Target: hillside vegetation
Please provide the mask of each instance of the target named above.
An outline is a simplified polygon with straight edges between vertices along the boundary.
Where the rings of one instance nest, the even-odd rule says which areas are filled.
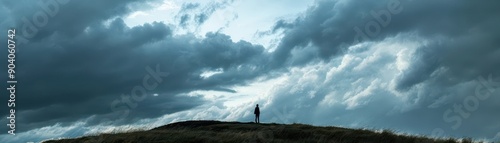
[[[251,123],[210,121],[186,121],[166,125],[145,131],[137,131],[124,133],[104,134],[93,136],[82,137],[73,139],[66,139],[46,141],[46,143],[92,143],[96,142],[115,143],[202,143],[206,142],[223,143],[264,143],[268,142],[279,143],[310,143],[314,142],[327,143],[436,143],[454,143],[458,141],[451,139],[434,139],[420,136],[398,135],[388,131],[377,132],[368,130],[343,128],[337,127],[322,127],[300,124],[289,124],[261,123],[262,124]],[[466,143],[471,141],[462,141]]]

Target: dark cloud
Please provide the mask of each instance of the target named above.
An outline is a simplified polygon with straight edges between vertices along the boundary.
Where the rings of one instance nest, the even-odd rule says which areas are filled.
[[[129,123],[140,119],[151,118],[192,108],[206,102],[200,97],[177,96],[178,94],[196,90],[213,90],[229,92],[236,92],[227,87],[243,84],[269,70],[265,65],[268,61],[264,48],[244,41],[234,42],[226,35],[218,33],[208,33],[205,38],[199,39],[192,35],[173,36],[171,28],[163,23],[154,22],[134,27],[129,27],[119,18],[114,19],[110,18],[122,15],[129,11],[127,2],[115,2],[111,1],[103,3],[102,7],[91,7],[87,4],[72,1],[60,7],[60,14],[44,27],[26,44],[22,46],[22,52],[18,52],[16,64],[18,65],[19,88],[17,100],[18,131],[24,131],[57,123],[69,123],[77,120],[94,116],[116,120],[124,116],[124,123]],[[143,85],[143,79],[151,74],[149,70],[169,73],[161,81],[156,88],[146,91],[144,100],[132,100],[134,87]],[[216,69],[222,69],[223,73],[206,78],[200,76],[202,72]],[[73,20],[69,14],[82,15],[81,19]],[[1,71],[7,71],[4,65]],[[2,116],[8,114],[2,110]],[[16,27],[23,27],[19,22]],[[63,27],[57,26],[61,24],[68,25]],[[152,97],[155,93],[160,94],[156,97]],[[131,99],[133,103],[125,102]],[[151,77],[149,83],[154,81]],[[6,118],[1,120],[6,123]]]
[[[265,101],[261,100],[264,117],[269,117],[273,121],[301,122],[324,125],[336,125],[353,127],[394,128],[407,132],[431,135],[435,128],[443,129],[446,136],[487,138],[495,135],[500,124],[494,110],[500,102],[495,96],[480,101],[480,107],[469,117],[463,118],[459,129],[450,129],[455,122],[444,119],[444,113],[474,95],[489,93],[494,96],[499,93],[491,88],[477,88],[485,85],[483,81],[493,74],[493,85],[498,86],[499,60],[500,35],[499,2],[492,0],[478,2],[463,0],[423,1],[397,0],[387,1],[365,0],[356,1],[344,0],[319,0],[301,16],[291,21],[278,20],[268,32],[284,34],[275,51],[267,52],[264,47],[244,41],[232,41],[230,36],[220,33],[207,33],[202,39],[191,34],[175,35],[172,28],[161,22],[155,22],[129,28],[119,17],[133,11],[132,7],[146,7],[135,1],[123,1],[89,2],[70,1],[59,8],[60,12],[49,20],[47,24],[38,28],[36,36],[24,36],[30,41],[25,43],[18,55],[19,76],[18,107],[19,130],[24,131],[55,124],[67,125],[85,119],[87,124],[92,125],[119,118],[127,111],[127,116],[114,124],[124,124],[195,108],[209,102],[198,96],[186,96],[185,93],[198,90],[209,90],[236,93],[231,87],[248,84],[259,77],[270,78],[285,75],[288,79],[274,90]],[[189,3],[183,5],[177,17],[181,27],[202,25],[217,10],[228,6],[232,1],[210,2],[205,6]],[[2,1],[4,9],[0,9],[0,13],[12,13],[0,24],[23,28],[23,17],[30,18],[40,10],[39,5],[22,2]],[[122,101],[134,99],[130,95],[135,87],[143,85],[143,79],[151,74],[151,70],[169,73],[156,88],[146,91],[147,96],[139,102],[130,103]],[[239,110],[236,116],[240,119],[248,119],[252,115]],[[226,118],[234,111],[217,112],[205,111],[210,115],[219,113]],[[205,78],[200,75],[208,71],[222,72]],[[458,117],[453,111],[449,116]],[[220,102],[216,110],[223,108]],[[6,66],[2,66],[1,71],[6,71]]]
[[[208,16],[207,15],[202,13],[203,14],[199,14],[195,16],[195,22],[199,25],[203,24],[208,18]]]
[[[212,16],[212,14],[218,10],[226,8],[228,6],[234,2],[234,0],[222,0],[224,1],[212,2],[207,2],[209,3],[202,7],[201,8],[199,3],[184,3],[181,8],[176,17],[180,17],[179,24],[181,27],[185,28],[188,26],[193,26],[196,28],[202,25],[207,20]]]
[[[199,3],[184,3],[181,8],[180,12],[182,12],[198,8],[200,5]]]
[[[442,59],[440,55],[444,55],[443,52],[438,51],[442,45],[436,44],[429,45],[424,47],[420,47],[414,54],[414,58],[411,65],[412,65],[409,69],[404,72],[402,76],[400,76],[399,82],[396,88],[400,90],[409,90],[413,86],[424,81],[429,78],[431,74],[441,66]]]
[[[198,3],[184,3],[182,6],[180,12],[179,10],[179,15],[181,15],[180,18],[179,24],[180,26],[185,28],[187,27],[189,23],[188,23],[191,17],[191,15],[189,14],[185,14],[188,13],[192,10],[197,8],[201,5]]]
[[[487,1],[482,3],[467,1],[442,1],[436,2],[400,0],[384,1],[331,1],[323,0],[301,17],[292,22],[280,20],[276,23],[272,31],[283,29],[285,34],[273,55],[273,63],[278,64],[284,64],[299,59],[304,61],[298,63],[308,63],[307,61],[314,60],[317,56],[309,56],[309,58],[301,58],[297,55],[292,54],[294,50],[299,51],[303,48],[308,48],[311,43],[315,49],[314,53],[325,59],[345,53],[348,47],[359,42],[376,41],[402,33],[413,33],[430,41],[428,45],[418,48],[410,68],[399,78],[398,89],[407,89],[430,78],[432,73],[441,68],[450,68],[444,75],[470,80],[480,75],[498,73],[500,69],[491,67],[493,65],[499,64],[495,55],[500,47],[500,43],[495,39],[498,35],[500,29],[493,25],[500,22],[494,15],[500,12],[495,6],[500,5],[497,1]]]
[[[190,19],[190,15],[186,14],[182,15],[180,18],[179,25],[182,27],[186,27],[187,25],[188,20]]]
[[[97,24],[105,20],[111,19],[111,18],[127,14],[137,8],[144,8],[149,6],[142,4],[143,1],[132,0],[120,1],[115,0],[103,2],[95,1],[85,1],[87,2],[71,0],[49,0],[45,1],[34,2],[28,1],[18,1],[14,2],[4,1],[1,3],[9,8],[10,13],[9,17],[14,17],[10,23],[14,25],[18,25],[19,33],[18,37],[23,37],[29,40],[37,40],[42,39],[56,32],[63,35],[74,36],[84,31],[86,27],[92,24]],[[150,0],[150,2],[154,2],[157,0]],[[100,3],[97,6],[96,3]]]
[[[499,21],[493,16],[500,12],[494,7],[500,4],[495,1],[488,1],[481,3],[466,1],[443,1],[435,2],[398,0],[380,1],[356,1],[352,2],[344,1],[334,1],[322,0],[301,17],[292,22],[278,21],[272,31],[279,29],[286,29],[284,36],[274,55],[276,63],[284,62],[286,58],[290,58],[290,52],[294,49],[304,47],[311,43],[317,48],[317,53],[323,58],[328,58],[334,55],[342,54],[351,43],[356,43],[360,41],[375,41],[383,39],[388,36],[394,36],[400,33],[416,32],[420,36],[432,38],[440,38],[440,35],[450,39],[463,38],[467,35],[473,34],[480,36],[494,37],[497,30],[493,25]],[[493,45],[485,45],[492,50],[498,48]],[[363,34],[360,34],[354,29],[359,28]],[[444,43],[439,47],[446,47]],[[372,24],[378,25],[378,32],[376,26]],[[432,3],[430,7],[428,3]],[[448,7],[443,7],[452,4]]]
[[[280,65],[301,65],[316,64],[316,59],[320,58],[327,62],[342,60],[342,66],[332,67],[338,70],[344,66],[344,60],[354,62],[354,66],[358,64],[357,68],[349,67],[351,73],[331,80],[338,80],[330,84],[323,89],[316,87],[308,87],[318,83],[323,83],[323,80],[315,80],[309,84],[304,82],[302,92],[291,92],[294,87],[284,88],[282,92],[276,93],[276,98],[270,108],[279,108],[285,105],[295,105],[290,114],[308,117],[309,111],[317,111],[324,118],[328,118],[332,115],[345,116],[337,118],[343,124],[353,124],[360,127],[373,126],[396,128],[420,134],[431,133],[436,128],[444,130],[444,134],[458,137],[467,136],[482,138],[493,138],[498,131],[492,130],[485,130],[479,134],[468,129],[473,128],[477,131],[492,125],[498,126],[499,122],[491,120],[483,123],[476,122],[480,118],[498,118],[488,116],[494,114],[490,109],[498,102],[498,98],[480,101],[481,109],[473,111],[474,117],[468,118],[461,118],[462,123],[459,129],[449,128],[457,122],[442,118],[447,110],[459,104],[464,108],[464,101],[469,101],[479,93],[474,92],[485,84],[480,84],[479,79],[485,79],[492,74],[494,79],[500,71],[499,65],[500,43],[498,39],[500,31],[499,25],[500,20],[494,16],[500,14],[500,10],[496,7],[500,5],[499,1],[491,1],[479,2],[462,0],[458,1],[409,1],[405,0],[383,1],[333,1],[323,0],[318,2],[303,15],[292,22],[277,21],[272,31],[283,30],[284,36],[273,55],[273,64]],[[387,46],[374,46],[374,43],[390,41],[392,37],[403,43],[421,42],[415,49],[399,48],[413,51],[410,56],[408,67],[399,73],[396,69],[386,71],[383,63],[396,62],[397,58],[388,56],[386,62],[370,63],[368,71],[359,71],[355,69],[365,69],[363,63],[375,59],[387,56],[379,53],[373,53],[354,59],[350,58],[358,53],[349,53],[369,44],[368,48],[358,52],[363,53],[369,50],[380,50]],[[378,76],[382,79],[382,85],[395,83],[394,87],[385,87],[378,92],[377,90],[356,93],[357,88],[341,86],[345,84],[352,86],[356,83],[362,83],[379,81],[372,76]],[[341,105],[332,107],[334,111],[320,111],[315,105],[328,100],[316,100],[332,96],[321,92],[325,90],[333,92],[336,103]],[[307,122],[332,124],[331,120],[323,120],[316,118],[291,118],[307,120]],[[402,103],[409,107],[400,106],[401,101],[392,101],[399,96],[404,96]],[[391,6],[400,4],[396,13],[391,13]],[[315,93],[313,98],[301,100],[306,94]],[[479,89],[481,93],[494,94],[499,92],[490,88],[491,93]],[[406,110],[393,113],[393,108],[401,108]],[[499,87],[493,82],[489,82],[490,86]],[[312,51],[316,56],[306,56]],[[385,71],[386,74],[376,74],[380,71]],[[388,80],[383,80],[388,75],[392,75]],[[419,123],[418,127],[408,123]],[[369,89],[368,84],[360,87]],[[364,106],[354,109],[349,109],[360,105]],[[304,49],[314,49],[303,53]],[[324,72],[315,76],[324,76]],[[302,78],[309,77],[305,73]],[[448,118],[457,114],[449,114]],[[358,63],[359,59],[364,62]]]
[[[51,47],[49,42],[31,42],[25,46],[32,49],[19,53],[19,57],[28,57],[16,63],[25,68],[17,75],[28,82],[19,84],[26,90],[20,91],[18,99],[26,103],[19,103],[20,117],[20,123],[35,123],[53,120],[60,122],[67,117],[74,119],[86,117],[95,114],[104,114],[110,112],[110,104],[116,99],[121,99],[121,94],[130,94],[134,86],[143,84],[143,78],[149,73],[146,69],[150,67],[169,74],[157,88],[147,92],[149,98],[155,98],[155,100],[146,100],[139,103],[141,108],[134,108],[130,114],[132,118],[145,118],[152,117],[187,109],[203,102],[188,102],[194,99],[183,97],[174,97],[173,95],[198,89],[232,91],[221,87],[244,84],[246,80],[259,76],[268,69],[264,66],[266,61],[263,47],[243,41],[235,43],[230,40],[229,36],[215,33],[208,33],[204,39],[198,39],[193,36],[188,35],[177,37],[172,37],[170,28],[162,23],[154,23],[130,28],[125,25],[121,19],[116,19],[107,26],[103,24],[92,25],[84,32],[74,37],[64,37],[57,34],[52,35],[46,39],[57,43],[61,47]],[[221,68],[225,73],[204,79],[199,75],[204,71]],[[167,111],[161,111],[169,108],[162,106],[170,100],[176,100],[176,104],[185,103]],[[161,97],[150,97],[154,93],[162,93]],[[145,110],[150,111],[148,115],[142,114]],[[43,51],[47,51],[44,55],[39,55]],[[20,96],[22,95],[37,95],[35,96]],[[65,108],[70,105],[74,108]],[[28,61],[40,61],[39,63]]]
[[[368,14],[371,9],[381,6],[381,2],[371,1],[356,2],[336,1],[327,1],[323,0],[318,2],[316,6],[308,10],[308,12],[302,17],[297,18],[293,23],[283,23],[283,21],[278,21],[273,30],[274,31],[285,28],[285,34],[273,55],[275,64],[283,64],[290,56],[292,49],[305,47],[311,42],[317,49],[317,53],[324,58],[328,58],[332,56],[341,54],[352,42],[356,34],[353,30],[353,26],[361,25],[367,20],[361,16],[363,13]],[[308,61],[312,59],[304,59]]]
[[[275,24],[270,32],[272,33],[276,33],[279,29],[289,29],[293,28],[294,24],[281,19],[282,20],[278,20]]]

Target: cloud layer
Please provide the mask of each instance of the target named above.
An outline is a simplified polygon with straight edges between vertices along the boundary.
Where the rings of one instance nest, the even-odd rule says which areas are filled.
[[[402,132],[438,136],[470,137],[494,139],[500,128],[496,111],[500,102],[498,95],[500,64],[500,35],[499,2],[493,0],[480,2],[463,0],[425,1],[398,0],[378,1],[320,0],[294,20],[277,20],[268,34],[282,35],[276,48],[265,47],[246,41],[233,41],[230,36],[219,32],[208,32],[202,38],[191,34],[174,34],[175,27],[180,28],[193,24],[202,25],[216,9],[230,6],[233,1],[214,2],[205,6],[195,3],[184,3],[178,15],[181,22],[174,24],[155,22],[133,27],[127,26],[121,17],[137,10],[152,6],[136,1],[81,2],[77,1],[50,0],[40,5],[25,1],[13,2],[4,1],[5,8],[0,9],[0,18],[7,19],[1,23],[1,27],[18,27],[19,35],[25,38],[19,47],[18,58],[20,87],[18,94],[18,128],[22,135],[47,129],[72,130],[75,134],[52,133],[29,139],[35,140],[59,136],[74,136],[97,132],[91,128],[119,128],[127,125],[144,127],[144,124],[159,125],[174,121],[194,119],[212,119],[250,121],[253,116],[250,111],[255,103],[260,103],[263,111],[262,120],[287,123],[298,122],[319,125],[334,125],[360,128],[393,129]],[[215,91],[231,96],[256,96],[255,100],[239,101],[241,105],[229,107],[224,104],[225,100],[216,98],[207,99],[203,92],[199,94],[195,91]],[[250,85],[273,81],[265,95],[244,95],[234,88],[240,87],[258,91]],[[46,22],[40,21],[40,12],[47,16]],[[36,28],[26,30],[26,20]],[[203,7],[198,15],[191,11]],[[43,6],[47,4],[52,5],[47,9]],[[7,116],[3,110],[0,115]],[[0,70],[6,71],[5,65]],[[148,1],[153,4],[159,1]]]

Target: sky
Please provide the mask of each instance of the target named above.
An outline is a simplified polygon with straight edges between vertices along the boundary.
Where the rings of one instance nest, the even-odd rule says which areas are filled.
[[[434,137],[471,137],[479,140],[500,141],[500,74],[500,17],[500,1],[492,0],[479,1],[461,0],[280,0],[271,1],[217,0],[212,1],[190,0],[111,0],[103,1],[49,0],[33,2],[28,0],[0,1],[0,31],[16,28],[16,76],[18,80],[16,95],[16,136],[7,134],[8,126],[1,127],[0,142],[37,142],[50,139],[69,138],[103,133],[152,128],[174,122],[189,120],[254,121],[253,109],[257,103],[261,110],[261,121],[265,123],[300,123],[321,126],[334,126],[380,130],[389,129],[401,134],[424,135]],[[3,104],[0,112],[2,124],[8,124],[9,108]],[[0,66],[1,75],[7,75],[7,61]],[[1,50],[0,55],[7,57],[7,50]],[[0,45],[7,45],[7,40],[0,40]],[[7,76],[1,76],[2,81],[7,81]],[[4,102],[10,97],[2,96]],[[7,39],[6,33],[0,37]]]

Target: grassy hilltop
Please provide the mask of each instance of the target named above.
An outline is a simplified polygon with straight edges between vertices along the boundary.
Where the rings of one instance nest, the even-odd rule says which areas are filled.
[[[397,135],[389,131],[377,132],[366,130],[335,127],[322,127],[300,124],[284,124],[266,123],[262,124],[234,122],[208,121],[186,121],[166,125],[145,131],[137,131],[124,133],[108,134],[104,134],[93,136],[82,137],[78,138],[46,141],[46,143],[92,143],[96,142],[117,143],[201,143],[205,142],[224,143],[264,143],[268,142],[281,143],[308,143],[312,142],[339,143],[435,143],[453,143],[458,141],[451,139],[435,139],[419,136]]]

